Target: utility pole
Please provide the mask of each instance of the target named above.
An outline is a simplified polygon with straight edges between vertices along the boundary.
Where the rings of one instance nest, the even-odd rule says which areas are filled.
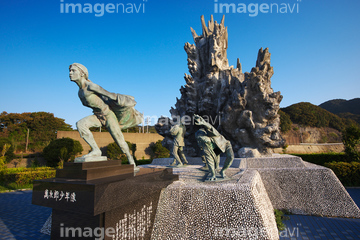
[[[148,129],[149,123],[149,117],[146,118],[147,129],[147,133],[149,133]]]
[[[144,118],[142,129],[142,133],[144,133],[144,124],[145,120]],[[144,117],[144,113],[143,111],[143,115]]]

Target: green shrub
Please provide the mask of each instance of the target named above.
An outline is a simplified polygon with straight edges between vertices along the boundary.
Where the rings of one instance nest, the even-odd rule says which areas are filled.
[[[342,140],[344,144],[345,148],[345,153],[348,159],[348,161],[356,161],[360,162],[360,153],[357,148],[357,145],[360,144],[360,128],[359,128],[355,126],[353,126],[346,128],[343,132],[342,136],[343,136]]]
[[[2,156],[0,156],[0,171],[7,168],[6,163],[6,158]]]
[[[332,162],[342,162],[346,161],[346,157],[344,153],[321,153],[317,154],[291,154],[300,157],[305,161],[319,165],[324,166],[325,163]]]
[[[5,155],[8,150],[11,146],[10,144],[4,144],[2,150],[1,149],[0,162],[0,170],[2,170],[7,168],[6,163],[6,159]]]
[[[79,141],[71,139],[72,138],[60,138],[62,139],[57,139],[50,142],[50,144],[46,147],[45,147],[43,151],[43,155],[47,162],[47,165],[51,167],[57,167],[60,161],[62,160],[66,162],[72,161],[74,160],[76,155],[80,154],[83,150],[83,149]]]
[[[49,178],[54,178],[56,174],[56,170],[54,168],[44,167],[41,167],[37,168],[11,168],[0,171],[0,177],[1,189],[11,189],[26,188],[30,187],[34,180],[37,180]]]
[[[329,163],[325,163],[325,166],[333,170],[333,171],[342,183],[343,185],[348,186],[360,186],[360,163],[358,162],[350,162],[352,163],[344,162],[333,162]]]
[[[5,145],[11,146],[5,151],[5,163],[7,163],[11,161],[11,160],[15,158],[13,143],[12,145],[11,142],[8,138],[1,137],[3,138],[0,138],[0,150],[3,150]],[[2,154],[1,156],[3,156]]]
[[[56,170],[44,170],[46,171],[38,170],[34,170],[36,171],[25,172],[21,172],[16,174],[15,179],[15,183],[19,185],[26,184],[32,184],[34,180],[37,180],[50,178],[54,178],[56,174]]]
[[[127,157],[125,154],[115,142],[111,143],[107,146],[107,157],[112,160],[121,160],[123,164],[129,163],[128,162]],[[127,141],[126,142],[128,145],[129,149],[132,153],[134,160],[136,160],[135,155],[136,148],[136,144],[131,143]]]
[[[159,140],[155,143],[151,143],[150,145],[150,149],[151,149],[153,154],[151,155],[152,159],[159,158],[166,158],[170,157],[170,151],[162,145],[161,140]]]
[[[278,113],[280,116],[280,125],[281,133],[285,133],[289,131],[290,129],[291,131],[292,122],[289,115],[284,112],[281,110],[279,110]]]
[[[274,209],[275,218],[278,230],[281,231],[285,229],[285,224],[283,222],[284,220],[288,220],[290,219],[289,217],[284,215],[285,214],[289,214],[288,211],[285,210],[281,211],[283,210]]]
[[[332,138],[338,138],[338,135],[336,133],[332,132],[328,134],[330,135],[329,136]]]
[[[140,159],[142,160],[137,160],[137,165],[140,165],[151,164],[152,160],[150,159]]]

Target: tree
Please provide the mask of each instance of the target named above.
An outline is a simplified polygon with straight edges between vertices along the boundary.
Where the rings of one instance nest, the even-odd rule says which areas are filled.
[[[48,146],[44,148],[43,153],[44,157],[47,161],[47,165],[51,167],[57,167],[60,161],[68,162],[74,160],[76,155],[80,154],[83,150],[83,148],[79,141],[71,139],[72,138],[62,138],[60,139],[56,139],[50,142]]]
[[[161,140],[159,140],[155,143],[152,143],[150,146],[150,148],[152,151],[153,152],[152,159],[157,158],[168,158],[170,155],[170,151],[162,145]]]
[[[71,126],[65,123],[64,119],[57,118],[51,113],[44,112],[22,113],[12,113],[2,112],[0,115],[0,136],[5,137],[10,139],[16,152],[18,145],[24,145],[26,138],[27,133],[29,130],[30,146],[33,150],[40,150],[48,144],[52,140],[56,139],[57,131],[68,131],[72,130]]]
[[[292,124],[292,122],[289,115],[284,112],[281,110],[278,111],[278,112],[280,116],[280,124],[281,132],[284,133],[288,132],[291,128]]]
[[[328,127],[336,129],[341,131],[353,124],[356,125],[356,123],[350,119],[343,119],[338,116],[310,103],[305,102],[301,102],[282,109],[281,110],[289,115],[292,122],[303,126],[318,127]]]
[[[125,154],[115,142],[111,143],[107,146],[107,157],[112,160],[121,160],[123,164],[128,162],[127,156]],[[131,143],[127,141],[126,142],[130,150],[132,151],[132,154],[135,161],[135,158],[136,144]]]
[[[11,142],[8,138],[0,137],[0,150],[3,149],[3,150],[6,149],[6,150],[3,156],[5,157],[6,162],[10,162],[11,160],[15,158],[14,149],[14,148],[11,143]],[[7,147],[4,146],[7,145]]]
[[[347,156],[349,162],[352,161],[360,161],[360,153],[357,148],[357,145],[360,144],[360,128],[359,128],[355,126],[353,126],[346,128],[343,132],[343,138],[342,140],[344,144],[345,148],[345,153]]]
[[[6,158],[5,155],[7,151],[8,151],[11,146],[10,144],[4,144],[1,151],[0,160],[0,172],[1,170],[6,168],[6,164],[5,166],[6,160],[5,162]]]

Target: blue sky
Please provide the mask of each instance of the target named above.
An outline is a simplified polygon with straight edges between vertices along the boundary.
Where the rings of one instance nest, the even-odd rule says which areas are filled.
[[[255,64],[259,48],[269,47],[275,74],[272,78],[273,91],[280,91],[284,97],[280,107],[285,107],[298,102],[310,102],[317,105],[328,100],[338,98],[349,99],[360,97],[359,57],[360,29],[360,1],[353,0],[199,0],[12,0],[1,0],[0,5],[0,80],[1,84],[0,111],[23,113],[41,111],[50,112],[74,126],[75,122],[83,117],[92,114],[91,109],[82,106],[77,95],[78,87],[68,79],[68,66],[74,62],[83,63],[89,70],[89,79],[110,91],[134,96],[138,103],[136,108],[147,116],[170,115],[169,111],[180,95],[179,88],[185,84],[183,77],[187,72],[187,56],[183,48],[186,42],[193,43],[190,26],[201,34],[200,16],[204,15],[207,23],[212,13],[219,23],[224,14],[229,36],[228,58],[230,65],[236,65],[236,59],[240,58],[244,72],[250,71]],[[138,8],[139,14],[134,8],[132,13],[116,13],[104,12],[103,16],[95,16],[95,12],[91,13],[61,13],[60,7],[70,3],[89,3],[93,7],[97,4],[129,4]],[[259,11],[256,17],[248,13],[216,13],[215,4],[245,4],[248,8],[250,4],[285,4],[295,9],[286,13],[264,13]]]

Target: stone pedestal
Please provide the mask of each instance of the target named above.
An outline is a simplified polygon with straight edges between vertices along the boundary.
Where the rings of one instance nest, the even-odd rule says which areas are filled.
[[[334,217],[360,218],[360,210],[356,205],[331,169],[304,162],[301,158],[289,155],[273,155],[272,157],[256,158],[241,158],[235,159],[231,167],[226,172],[229,179],[218,182],[203,182],[205,173],[200,170],[202,163],[200,158],[188,158],[189,166],[173,169],[174,174],[179,174],[179,181],[174,182],[162,191],[156,216],[151,239],[275,239],[279,239],[273,209],[285,209],[295,214],[316,215]],[[156,168],[169,163],[169,158],[165,159],[155,159],[152,164],[147,166]]]
[[[246,171],[251,170],[256,170],[260,175],[273,207],[277,209],[285,209],[294,214],[311,215],[334,217],[360,218],[360,210],[354,202],[341,183],[331,169],[303,161],[300,157],[296,157],[291,155],[274,155],[273,157],[267,158],[247,158],[242,160],[242,164]]]
[[[75,158],[74,162],[76,163],[81,162],[92,162],[107,161],[107,157],[105,156],[95,156],[91,157],[81,157]]]
[[[179,178],[172,174],[172,169],[161,168],[157,169],[151,169],[141,168],[139,172],[134,174],[133,165],[121,165],[120,161],[66,163],[63,170],[57,170],[56,178],[35,181],[34,184],[32,204],[53,208],[51,239],[101,239],[123,239],[150,238],[158,202],[161,190]]]
[[[229,180],[220,182],[202,182],[202,178],[203,172],[194,168],[187,169],[173,169],[181,174],[180,181],[175,182],[162,191],[156,216],[153,233],[151,239],[244,239],[265,239],[274,240],[278,239],[278,232],[273,211],[274,211],[258,172],[254,170],[242,173],[232,168],[226,172],[231,176]]]

